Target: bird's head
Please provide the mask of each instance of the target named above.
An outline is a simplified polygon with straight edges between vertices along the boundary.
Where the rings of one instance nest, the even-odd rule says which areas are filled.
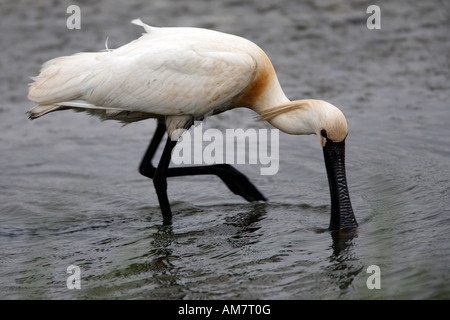
[[[344,115],[341,110],[330,104],[324,101],[320,101],[320,103],[317,103],[309,112],[313,114],[316,113],[316,115],[312,117],[312,121],[315,133],[319,137],[322,147],[326,146],[327,142],[333,142],[335,143],[344,141],[348,134],[348,128],[346,119]]]
[[[345,140],[348,134],[348,128],[346,119],[343,113],[338,108],[327,102],[320,100],[296,100],[277,107],[266,109],[261,114],[261,119],[269,121],[273,125],[282,131],[291,134],[301,135],[306,134],[316,134],[319,138],[323,151],[325,163],[329,184],[331,200],[331,216],[329,229],[334,232],[337,231],[342,232],[353,231],[358,226],[355,218],[349,196],[346,178],[345,167]]]

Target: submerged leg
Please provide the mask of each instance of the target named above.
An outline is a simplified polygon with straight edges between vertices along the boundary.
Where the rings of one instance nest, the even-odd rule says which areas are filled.
[[[169,169],[168,167],[170,163],[171,157],[171,153],[177,142],[178,141],[173,141],[168,137],[159,163],[157,167],[153,176],[153,182],[158,198],[161,210],[163,217],[165,223],[170,223],[172,215],[170,206],[167,194],[167,173]]]

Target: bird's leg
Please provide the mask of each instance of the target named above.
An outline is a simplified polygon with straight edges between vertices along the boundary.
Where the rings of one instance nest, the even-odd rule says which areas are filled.
[[[170,223],[172,216],[172,214],[167,194],[167,175],[171,158],[171,153],[177,142],[178,141],[172,141],[170,137],[168,137],[159,163],[154,173],[153,178],[153,182],[158,198],[160,206],[164,221],[165,224]]]
[[[171,157],[171,152],[177,142],[168,139],[159,164],[157,169],[153,166],[152,161],[158,147],[161,142],[166,130],[165,123],[159,121],[153,137],[143,158],[139,167],[139,172],[146,177],[153,179],[155,187],[158,197],[161,209],[165,222],[170,222],[172,215],[167,196],[167,177],[185,176],[192,175],[216,175],[222,180],[233,193],[241,196],[249,202],[262,200],[265,201],[267,200],[249,180],[246,176],[228,164],[219,164],[203,166],[168,168]]]
[[[241,196],[249,202],[262,200],[265,201],[267,200],[257,188],[249,181],[247,177],[229,164],[214,164],[216,165],[200,166],[184,167],[168,168],[167,177],[194,175],[215,175],[219,177],[233,193]]]
[[[155,131],[154,135],[142,160],[139,167],[139,171],[142,175],[152,179],[155,173],[156,169],[152,164],[152,160],[161,141],[165,133],[166,129],[164,122],[158,121],[157,127]]]

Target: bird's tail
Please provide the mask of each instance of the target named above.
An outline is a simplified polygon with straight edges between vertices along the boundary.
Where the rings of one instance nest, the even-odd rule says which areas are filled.
[[[42,65],[40,73],[37,77],[30,78],[35,81],[29,85],[28,99],[40,105],[50,105],[64,101],[70,101],[82,98],[83,92],[87,90],[85,83],[95,66],[101,63],[101,58],[104,52],[98,53],[80,53],[70,56],[65,56],[53,59],[48,61]]]
[[[107,57],[107,52],[100,52],[96,53],[80,53],[70,56],[64,56],[50,60],[42,65],[40,73],[37,77],[33,77],[34,82],[30,84],[28,96],[28,99],[38,104],[28,112],[29,119],[35,119],[51,112],[69,109],[86,112],[103,120],[112,119],[127,123],[137,121],[137,116],[144,116],[135,112],[131,114],[129,111],[122,109],[98,107],[83,100],[84,95],[90,92],[93,86],[89,84],[94,82],[96,73],[95,68],[101,64]]]
[[[57,103],[50,105],[37,105],[28,112],[29,119],[35,119],[51,112],[70,109],[77,112],[84,112],[101,119],[102,121],[107,120],[115,120],[121,122],[122,124],[126,124],[150,118],[158,118],[159,116],[154,114],[136,111],[132,111],[116,108],[106,108],[97,106],[81,101],[69,101],[65,102]]]
[[[57,105],[38,105],[36,106],[27,112],[29,119],[33,120],[34,119],[38,118],[48,113],[61,109],[61,106]]]
[[[39,75],[31,79],[35,81],[29,85],[28,99],[38,104],[28,112],[29,119],[34,119],[54,111],[70,109],[80,112],[85,112],[102,120],[116,120],[124,123],[128,123],[159,116],[148,113],[111,107],[98,106],[89,102],[85,98],[90,96],[98,88],[100,80],[106,83],[113,75],[108,67],[109,59],[109,50],[104,52],[80,53],[70,56],[65,56],[53,59],[43,64]]]

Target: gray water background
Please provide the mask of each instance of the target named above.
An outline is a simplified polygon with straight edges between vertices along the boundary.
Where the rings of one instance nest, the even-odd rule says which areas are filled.
[[[450,299],[449,266],[449,184],[450,141],[449,91],[450,7],[448,1],[289,1],[174,1],[166,0],[138,1],[33,1],[19,0],[0,2],[0,271],[0,299],[417,299]],[[41,64],[51,58],[83,51],[103,50],[108,36],[108,48],[115,48],[138,37],[143,31],[129,22],[136,17],[153,26],[192,26],[209,28],[246,37],[261,46],[271,58],[286,94],[292,99],[315,98],[327,100],[340,107],[347,116],[350,132],[347,141],[347,175],[352,202],[360,227],[356,237],[334,238],[327,230],[330,209],[328,187],[321,149],[316,137],[280,135],[280,168],[277,175],[261,176],[258,165],[236,165],[270,200],[266,203],[252,204],[233,194],[215,177],[186,177],[169,179],[169,194],[175,214],[172,226],[164,227],[151,181],[139,175],[137,167],[155,127],[153,119],[126,126],[70,112],[54,113],[31,123],[25,113],[33,104],[26,99],[28,78],[37,74]],[[221,114],[208,120],[204,128],[271,128],[268,124],[255,121],[252,111],[242,109]],[[366,27],[367,7],[375,3],[381,7],[381,30],[370,30]],[[66,9],[72,3],[81,7],[81,30],[68,30]],[[378,265],[381,271],[381,290],[369,290],[366,285],[369,265]],[[81,290],[69,290],[66,284],[70,264],[81,268]]]

